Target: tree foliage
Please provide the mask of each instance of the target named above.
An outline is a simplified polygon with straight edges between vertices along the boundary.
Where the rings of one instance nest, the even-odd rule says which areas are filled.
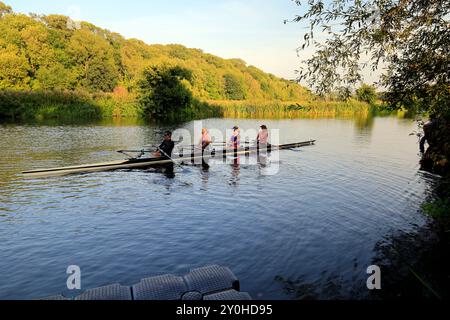
[[[30,79],[28,75],[29,66],[27,61],[24,55],[20,52],[16,46],[12,45],[5,45],[0,39],[0,89],[12,88],[13,89],[26,89],[29,85]]]
[[[304,35],[305,42],[299,50],[312,46],[316,49],[314,56],[306,61],[300,73],[300,78],[307,78],[312,86],[320,93],[328,91],[339,85],[353,85],[361,80],[361,69],[368,65],[375,71],[383,62],[388,67],[387,71],[384,75],[382,83],[394,91],[414,91],[415,95],[418,89],[428,85],[448,82],[449,70],[450,31],[448,19],[450,0],[404,0],[400,1],[386,0],[338,0],[330,2],[319,0],[308,0],[305,14],[297,16],[294,20],[299,22],[308,21],[310,31]],[[316,40],[314,34],[319,31],[326,40]],[[296,0],[298,6],[307,1]]]
[[[361,87],[356,90],[356,98],[360,101],[362,101],[367,103],[371,105],[374,105],[377,99],[377,95],[376,88],[373,86],[368,85],[364,83]]]
[[[72,60],[73,71],[76,75],[77,82],[82,86],[92,91],[112,91],[118,83],[119,77],[118,71],[115,62],[112,48],[106,40],[85,29],[74,31],[67,48],[69,54]]]
[[[228,73],[224,75],[224,80],[225,92],[227,99],[232,100],[244,100],[246,96],[246,93],[244,89],[243,83],[243,79],[239,79],[237,76],[230,73]]]
[[[140,82],[140,100],[144,113],[153,118],[166,118],[173,115],[177,112],[191,106],[192,100],[192,92],[188,89],[186,81],[192,81],[192,74],[190,70],[176,66],[175,67],[165,66],[152,66],[144,71],[144,77]]]
[[[316,50],[312,57],[304,61],[299,74],[299,79],[306,79],[316,92],[324,94],[342,86],[351,87],[362,80],[361,72],[366,67],[375,70],[382,67],[384,71],[380,82],[387,90],[385,97],[389,105],[395,108],[414,108],[429,112],[439,123],[435,129],[441,131],[440,140],[430,157],[440,159],[441,167],[449,168],[450,154],[449,127],[450,119],[450,37],[450,0],[335,0],[330,2],[321,0],[294,0],[305,11],[293,20],[309,24],[309,30],[304,36],[304,42],[299,51],[311,46]],[[317,32],[321,34],[320,40],[316,39]]]
[[[160,66],[169,65],[191,70],[193,76],[187,86],[195,97],[202,100],[257,99],[302,100],[311,96],[306,89],[295,83],[269,75],[239,59],[222,59],[197,49],[189,49],[180,45],[148,45],[137,39],[126,39],[116,33],[102,29],[86,22],[75,23],[62,15],[26,15],[14,13],[11,8],[0,2],[0,57],[5,63],[0,66],[0,86],[7,89],[50,90],[82,90],[90,92],[111,92],[118,86],[126,88],[130,93],[137,93],[140,89],[140,81],[145,78],[144,71],[151,66]]]

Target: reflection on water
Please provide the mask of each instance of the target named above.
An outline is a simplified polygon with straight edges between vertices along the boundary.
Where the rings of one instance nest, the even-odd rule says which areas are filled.
[[[239,182],[240,168],[240,157],[239,157],[234,160],[232,165],[231,166],[232,170],[231,174],[230,185],[237,186]]]
[[[362,115],[357,115],[354,117],[355,127],[359,133],[362,133],[366,135],[370,135],[373,128],[375,121],[375,117],[370,114],[366,116]]]
[[[225,131],[238,123],[243,130],[256,129],[263,123],[271,129],[280,129],[280,143],[318,139],[317,146],[280,152],[279,159],[272,154],[210,161],[208,169],[202,166],[173,167],[173,174],[164,170],[124,170],[30,180],[24,180],[18,173],[25,170],[100,162],[121,159],[115,151],[160,142],[160,130],[184,128],[193,132],[194,122],[163,126],[145,123],[120,122],[67,125],[49,124],[0,125],[0,269],[0,299],[33,298],[66,292],[66,267],[75,263],[82,268],[84,288],[113,283],[132,284],[147,276],[169,273],[184,274],[191,268],[214,264],[229,266],[242,281],[242,289],[261,299],[330,298],[371,298],[365,287],[367,277],[365,271],[380,254],[379,243],[399,234],[417,234],[427,222],[420,210],[420,205],[429,193],[429,183],[418,173],[417,140],[408,134],[415,128],[412,121],[394,118],[367,119],[320,119],[274,120],[206,119],[202,126]]]

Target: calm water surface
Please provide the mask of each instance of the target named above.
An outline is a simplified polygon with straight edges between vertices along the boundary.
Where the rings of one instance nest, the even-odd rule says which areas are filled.
[[[176,168],[174,179],[152,170],[127,170],[27,180],[18,175],[22,170],[89,163],[122,158],[115,150],[150,144],[159,140],[158,126],[131,124],[74,125],[70,126],[4,125],[0,127],[0,299],[30,299],[62,293],[72,296],[78,294],[66,290],[66,267],[78,264],[82,270],[82,284],[84,289],[115,283],[130,285],[145,277],[169,273],[184,274],[192,268],[215,264],[229,266],[242,282],[242,290],[259,299],[292,299],[302,297],[302,293],[318,298],[367,298],[366,270],[376,255],[376,245],[399,232],[414,234],[427,222],[419,208],[429,193],[431,180],[418,171],[417,139],[408,135],[416,128],[413,121],[394,118],[376,118],[368,121],[331,119],[263,121],[271,128],[280,129],[280,141],[284,143],[318,139],[317,145],[297,151],[282,151],[279,159],[268,160],[268,167],[279,166],[279,173],[272,176],[263,174],[269,169],[259,164],[247,164],[244,157],[239,166],[214,162],[208,172],[199,167]],[[210,119],[204,121],[206,126],[226,130],[238,122],[244,129],[257,128],[261,121]],[[179,126],[193,131],[193,122]]]

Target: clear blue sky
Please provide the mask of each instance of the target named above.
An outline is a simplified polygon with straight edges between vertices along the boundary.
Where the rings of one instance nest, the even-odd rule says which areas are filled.
[[[306,30],[305,26],[298,23],[283,24],[284,19],[290,19],[303,10],[290,0],[201,0],[189,1],[173,0],[169,1],[141,0],[120,1],[116,0],[61,0],[55,1],[33,0],[2,0],[17,12],[45,14],[57,13],[71,16],[75,20],[83,20],[121,34],[127,38],[138,38],[149,44],[160,44],[177,43],[190,47],[197,48],[224,58],[239,58],[266,71],[285,78],[291,79],[295,78],[294,70],[298,68],[302,58],[297,57],[296,48],[301,45],[303,34]],[[312,52],[303,52],[303,58]]]

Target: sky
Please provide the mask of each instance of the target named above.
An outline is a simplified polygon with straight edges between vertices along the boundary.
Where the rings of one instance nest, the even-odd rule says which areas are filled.
[[[303,33],[308,30],[305,24],[295,23],[284,24],[284,20],[290,20],[304,10],[290,0],[193,0],[187,1],[173,0],[169,1],[143,0],[61,0],[55,1],[33,0],[2,0],[16,12],[44,14],[64,14],[77,21],[81,20],[90,22],[102,28],[119,33],[127,38],[137,38],[149,44],[181,44],[190,48],[197,48],[223,58],[239,58],[265,71],[287,79],[296,79],[296,72],[302,60],[313,54],[311,50],[301,52],[299,57],[296,50],[302,43]],[[370,81],[372,76],[366,73],[366,78]]]

